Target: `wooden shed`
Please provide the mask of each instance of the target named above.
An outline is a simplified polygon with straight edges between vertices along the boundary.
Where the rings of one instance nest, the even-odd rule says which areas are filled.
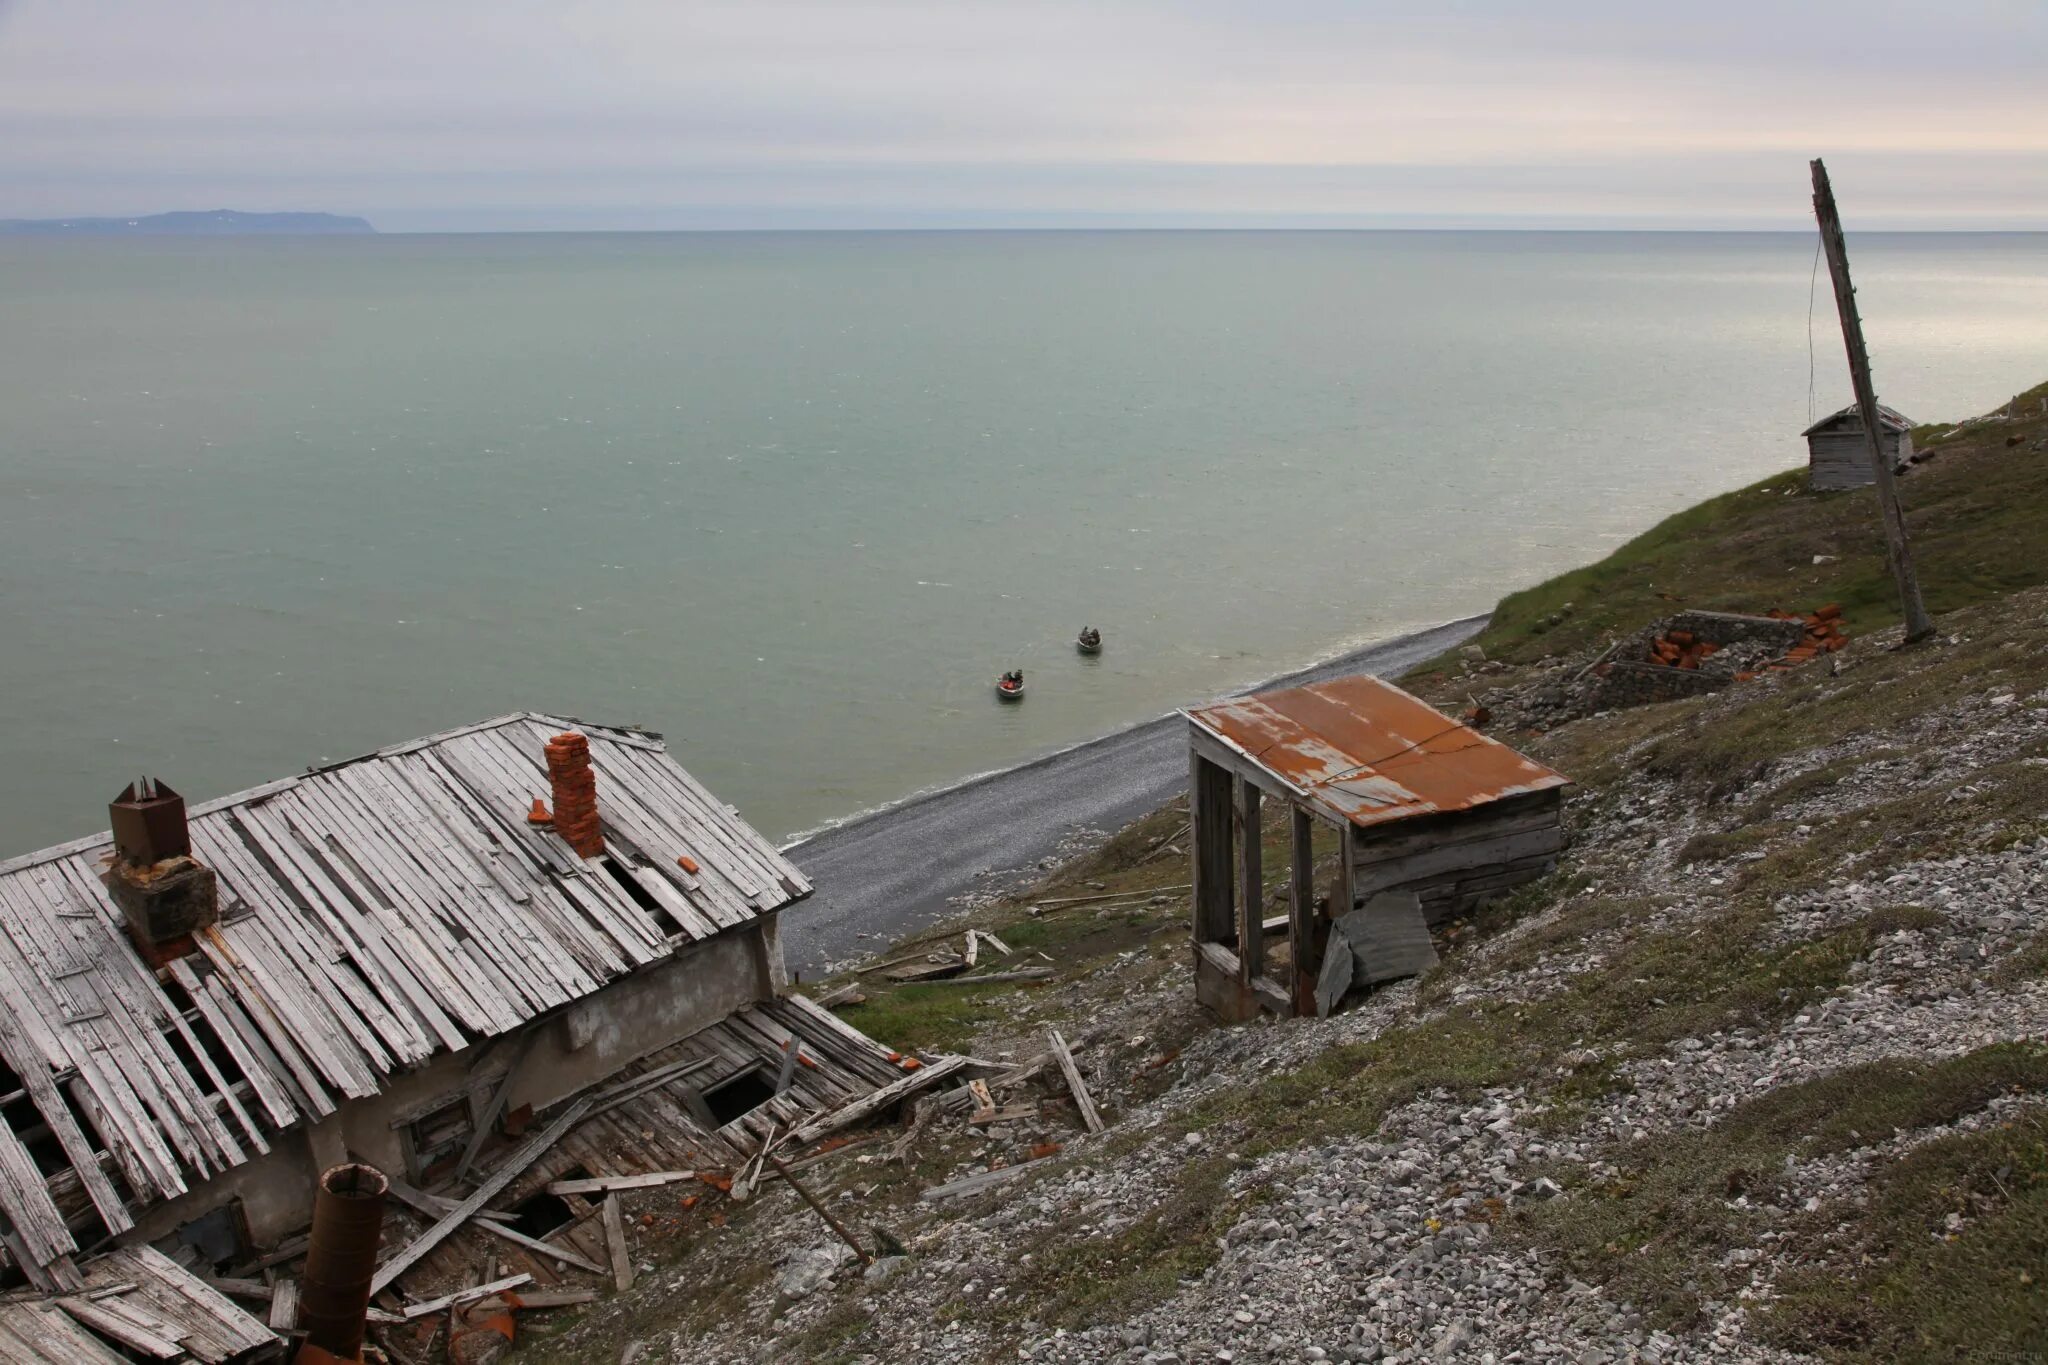
[[[1376,677],[1355,676],[1233,699],[1183,712],[1189,722],[1194,958],[1198,997],[1228,1019],[1244,1019],[1263,1009],[1282,1015],[1315,1012],[1316,983],[1331,922],[1384,891],[1412,892],[1432,926],[1553,869],[1562,846],[1561,796],[1568,779]],[[1269,889],[1261,844],[1262,802],[1269,797],[1287,806],[1286,873]],[[1315,884],[1319,846],[1336,854],[1330,888],[1320,895]],[[1266,949],[1284,932],[1286,961]],[[1266,918],[1269,896],[1285,914]]]
[[[1811,489],[1823,491],[1853,488],[1872,484],[1876,478],[1870,463],[1868,442],[1859,410],[1852,405],[1819,421],[1802,433],[1809,447],[1809,482]],[[1915,458],[1911,434],[1912,423],[1901,414],[1880,404],[1881,443],[1895,471],[1904,472]]]

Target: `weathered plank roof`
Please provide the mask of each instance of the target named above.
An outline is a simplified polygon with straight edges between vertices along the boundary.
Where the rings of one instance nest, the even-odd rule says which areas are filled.
[[[52,1298],[17,1298],[0,1303],[0,1365],[123,1365],[137,1354],[167,1361],[232,1362],[281,1356],[284,1343],[263,1324],[192,1273],[148,1246],[115,1250],[87,1266],[81,1290]]]
[[[1334,819],[1364,827],[1420,815],[1466,809],[1511,796],[1568,785],[1568,778],[1447,716],[1391,683],[1366,674],[1218,702],[1183,712],[1194,725]]]
[[[655,736],[524,712],[406,743],[190,808],[192,854],[218,874],[221,919],[160,977],[141,958],[99,876],[112,846],[106,834],[0,862],[0,1055],[62,1148],[65,1169],[43,1172],[17,1134],[36,1123],[18,1102],[0,1125],[0,1204],[32,1266],[60,1265],[76,1247],[66,1219],[92,1205],[114,1233],[132,1226],[132,1211],[171,1198],[265,1150],[277,1132],[325,1115],[440,1052],[508,1031],[691,943],[750,922],[810,892],[802,873],[684,771]],[[588,736],[607,856],[580,860],[553,831],[526,823],[532,800],[549,798],[544,741],[568,727]]]
[[[1818,421],[1801,433],[1804,438],[1838,426],[1852,426],[1861,429],[1861,416],[1858,407],[1851,405]],[[1880,403],[1878,407],[1880,421],[1886,430],[1894,432],[1903,432],[1911,429],[1913,423],[1901,414]]]

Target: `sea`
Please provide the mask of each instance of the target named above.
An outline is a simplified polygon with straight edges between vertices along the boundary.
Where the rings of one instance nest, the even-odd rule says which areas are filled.
[[[1427,232],[891,232],[0,241],[0,857],[105,828],[105,803],[145,771],[196,801],[508,710],[535,710],[662,731],[685,766],[777,840],[1121,727],[1378,638],[1485,610],[1503,593],[1598,556],[1679,508],[1802,462],[1801,428],[1850,400],[1829,283],[1810,234]],[[2048,377],[2048,235],[1857,235],[1849,243],[1882,399],[1920,422],[1968,417]],[[1027,700],[1000,704],[991,683],[1010,667],[1025,671]],[[1072,639],[1085,624],[1102,630],[1103,654],[1079,658]]]

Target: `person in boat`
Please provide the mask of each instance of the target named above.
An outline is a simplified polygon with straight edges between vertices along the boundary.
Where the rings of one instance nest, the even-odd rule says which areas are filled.
[[[1101,641],[1100,631],[1091,626],[1084,626],[1079,636],[1079,642],[1084,646],[1092,648],[1098,646]]]
[[[1011,670],[1001,674],[1001,685],[1008,690],[1017,690],[1023,686],[1023,675],[1021,670]]]

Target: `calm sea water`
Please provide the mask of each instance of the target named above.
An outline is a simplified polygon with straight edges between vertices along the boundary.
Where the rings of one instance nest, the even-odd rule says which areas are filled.
[[[199,798],[508,709],[541,709],[662,729],[698,776],[777,837],[1074,741],[1373,637],[1484,609],[1502,592],[1597,555],[1671,510],[1798,462],[1808,409],[1810,239],[1794,235],[1132,233],[446,237],[169,242],[0,241],[0,854],[103,828],[104,803],[142,769]],[[1852,244],[1883,397],[1920,420],[1974,414],[2048,375],[2048,236],[1861,237]],[[1824,276],[1815,326],[1821,411],[1848,400]],[[1010,665],[1027,670],[1028,702],[1001,708],[989,682]],[[1106,654],[1083,662],[1069,643],[1084,622],[1105,631]]]

